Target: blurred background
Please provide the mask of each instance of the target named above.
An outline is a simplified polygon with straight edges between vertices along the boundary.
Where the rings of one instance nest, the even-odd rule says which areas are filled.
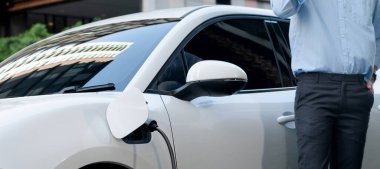
[[[215,4],[230,5],[245,6],[261,8],[269,8],[269,0],[0,0],[0,62],[16,52],[29,45],[54,34],[70,28],[78,26],[98,20],[139,12],[149,11],[159,9],[203,5],[217,5]]]
[[[190,6],[207,5],[214,5],[218,4],[255,7],[260,8],[269,8],[269,0],[0,0],[0,62],[16,52],[29,45],[54,34],[64,30],[98,20],[106,19],[112,17],[134,13],[154,10],[168,8],[174,8]]]
[[[0,37],[4,37],[16,35],[24,32],[37,23],[41,23],[46,25],[49,33],[56,33],[61,31],[66,28],[79,22],[82,24],[88,23],[97,20],[104,19],[116,16],[139,12],[160,9],[182,7],[187,6],[204,5],[225,4],[230,5],[247,6],[263,8],[269,8],[269,0],[2,0],[0,8]]]

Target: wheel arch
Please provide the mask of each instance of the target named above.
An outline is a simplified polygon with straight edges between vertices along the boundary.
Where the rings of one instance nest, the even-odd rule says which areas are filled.
[[[98,162],[89,164],[79,168],[80,169],[132,169],[132,168],[120,163],[113,162],[109,162],[106,161],[102,162]]]

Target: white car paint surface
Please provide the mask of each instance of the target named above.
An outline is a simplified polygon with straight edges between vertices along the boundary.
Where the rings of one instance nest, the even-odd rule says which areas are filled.
[[[138,13],[99,21],[68,30],[36,43],[22,50],[0,63],[0,169],[22,169],[26,168],[39,169],[93,169],[97,168],[118,169],[168,169],[172,167],[168,148],[163,137],[157,132],[148,133],[145,127],[149,122],[156,121],[160,129],[166,134],[175,154],[178,169],[219,169],[242,168],[267,169],[297,169],[297,155],[294,113],[295,79],[291,75],[289,49],[286,34],[289,20],[275,17],[272,11],[245,7],[225,6],[200,6]],[[379,83],[375,83],[375,102],[372,109],[363,164],[363,169],[377,169],[380,164],[380,148],[377,144],[380,138]]]

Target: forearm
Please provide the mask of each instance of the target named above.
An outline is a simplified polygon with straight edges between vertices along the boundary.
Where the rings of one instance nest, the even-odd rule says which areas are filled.
[[[276,15],[280,17],[285,18],[289,17],[297,13],[302,5],[305,1],[306,0],[271,0],[271,5],[272,9]]]

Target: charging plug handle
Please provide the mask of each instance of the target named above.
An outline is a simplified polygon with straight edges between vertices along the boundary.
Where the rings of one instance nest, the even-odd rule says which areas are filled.
[[[177,167],[177,163],[174,151],[168,138],[164,132],[160,129],[156,121],[152,120],[154,121],[149,122],[148,127],[148,131],[151,132],[157,131],[164,139],[166,143],[169,150],[171,160],[172,168],[173,169],[178,169]]]

